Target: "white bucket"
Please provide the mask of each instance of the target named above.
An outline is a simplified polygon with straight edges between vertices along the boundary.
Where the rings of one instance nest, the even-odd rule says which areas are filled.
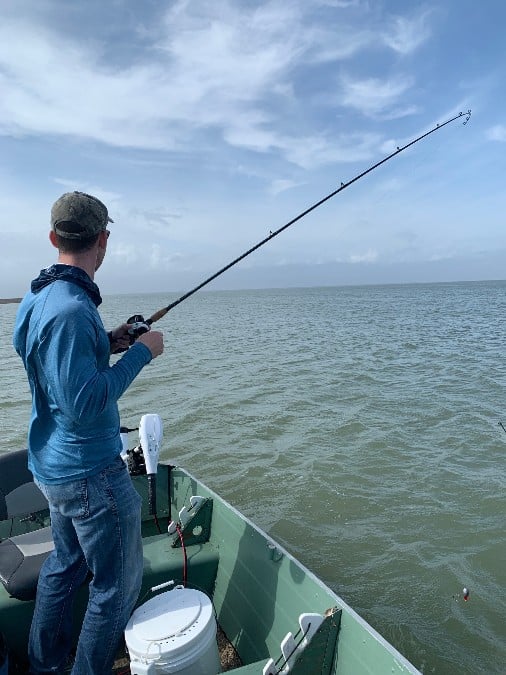
[[[130,658],[130,670],[133,675],[159,675],[163,674],[194,675],[215,675],[221,672],[221,668],[216,637],[216,623],[212,604],[208,596],[199,591],[178,586],[149,600],[134,611],[125,630],[125,640]]]

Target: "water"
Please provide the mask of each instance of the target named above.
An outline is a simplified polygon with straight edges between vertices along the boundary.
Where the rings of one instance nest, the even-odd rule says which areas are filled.
[[[506,282],[322,288],[200,293],[181,304],[157,324],[166,336],[166,353],[147,367],[120,402],[123,422],[133,427],[144,412],[158,412],[165,422],[165,456],[189,469],[255,521],[325,581],[424,673],[468,675],[506,673],[506,493],[505,462],[506,434],[497,422],[505,421],[506,363],[504,356],[504,318],[506,314]],[[6,450],[24,445],[29,412],[29,393],[22,368],[9,343],[17,305],[0,305],[1,357],[0,416]],[[105,324],[112,328],[136,311],[148,316],[177,297],[166,295],[106,297],[101,309]],[[463,602],[462,587],[470,588],[470,600]]]

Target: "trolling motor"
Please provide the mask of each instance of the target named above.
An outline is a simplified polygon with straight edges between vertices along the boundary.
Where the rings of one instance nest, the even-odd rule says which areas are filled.
[[[128,433],[138,428],[130,429],[122,426],[120,432],[123,444],[122,457],[127,464],[130,475],[147,475],[148,487],[149,515],[156,515],[156,477],[158,461],[163,434],[163,424],[160,416],[156,414],[146,414],[141,417],[138,429],[139,433],[139,445],[132,449],[128,449]]]

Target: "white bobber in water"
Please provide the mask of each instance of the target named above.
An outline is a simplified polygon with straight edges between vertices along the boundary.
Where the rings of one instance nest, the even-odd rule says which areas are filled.
[[[221,668],[216,636],[217,630],[213,606],[208,596],[197,590],[177,586],[172,590],[161,594],[152,598],[135,610],[130,619],[125,630],[125,640],[130,659],[130,670],[133,675],[160,675],[164,674],[191,675],[215,675],[221,672]]]

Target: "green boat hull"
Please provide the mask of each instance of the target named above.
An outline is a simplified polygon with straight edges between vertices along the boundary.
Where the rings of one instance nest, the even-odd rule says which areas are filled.
[[[157,487],[158,525],[148,511],[148,488],[145,476],[134,476],[133,481],[143,500],[144,578],[139,603],[150,597],[152,587],[171,581],[182,584],[185,554],[187,585],[203,591],[212,598],[218,623],[240,657],[242,665],[231,672],[244,673],[262,673],[270,658],[277,663],[276,670],[282,669],[281,643],[290,632],[297,641],[300,614],[317,613],[324,617],[319,629],[291,667],[290,672],[299,675],[314,673],[325,675],[381,675],[419,672],[339,597],[284,549],[229,504],[184,470],[163,463],[158,466]],[[12,656],[20,660],[26,659],[26,647],[34,602],[13,599],[0,585],[0,632],[4,634]],[[17,519],[0,522],[0,539],[41,527],[35,520]],[[76,637],[87,600],[87,590],[83,586],[76,601],[75,612]],[[179,533],[167,534],[170,520],[182,523],[183,549]],[[197,505],[190,509],[190,496],[203,497]],[[37,516],[40,523],[47,514],[42,513]]]

